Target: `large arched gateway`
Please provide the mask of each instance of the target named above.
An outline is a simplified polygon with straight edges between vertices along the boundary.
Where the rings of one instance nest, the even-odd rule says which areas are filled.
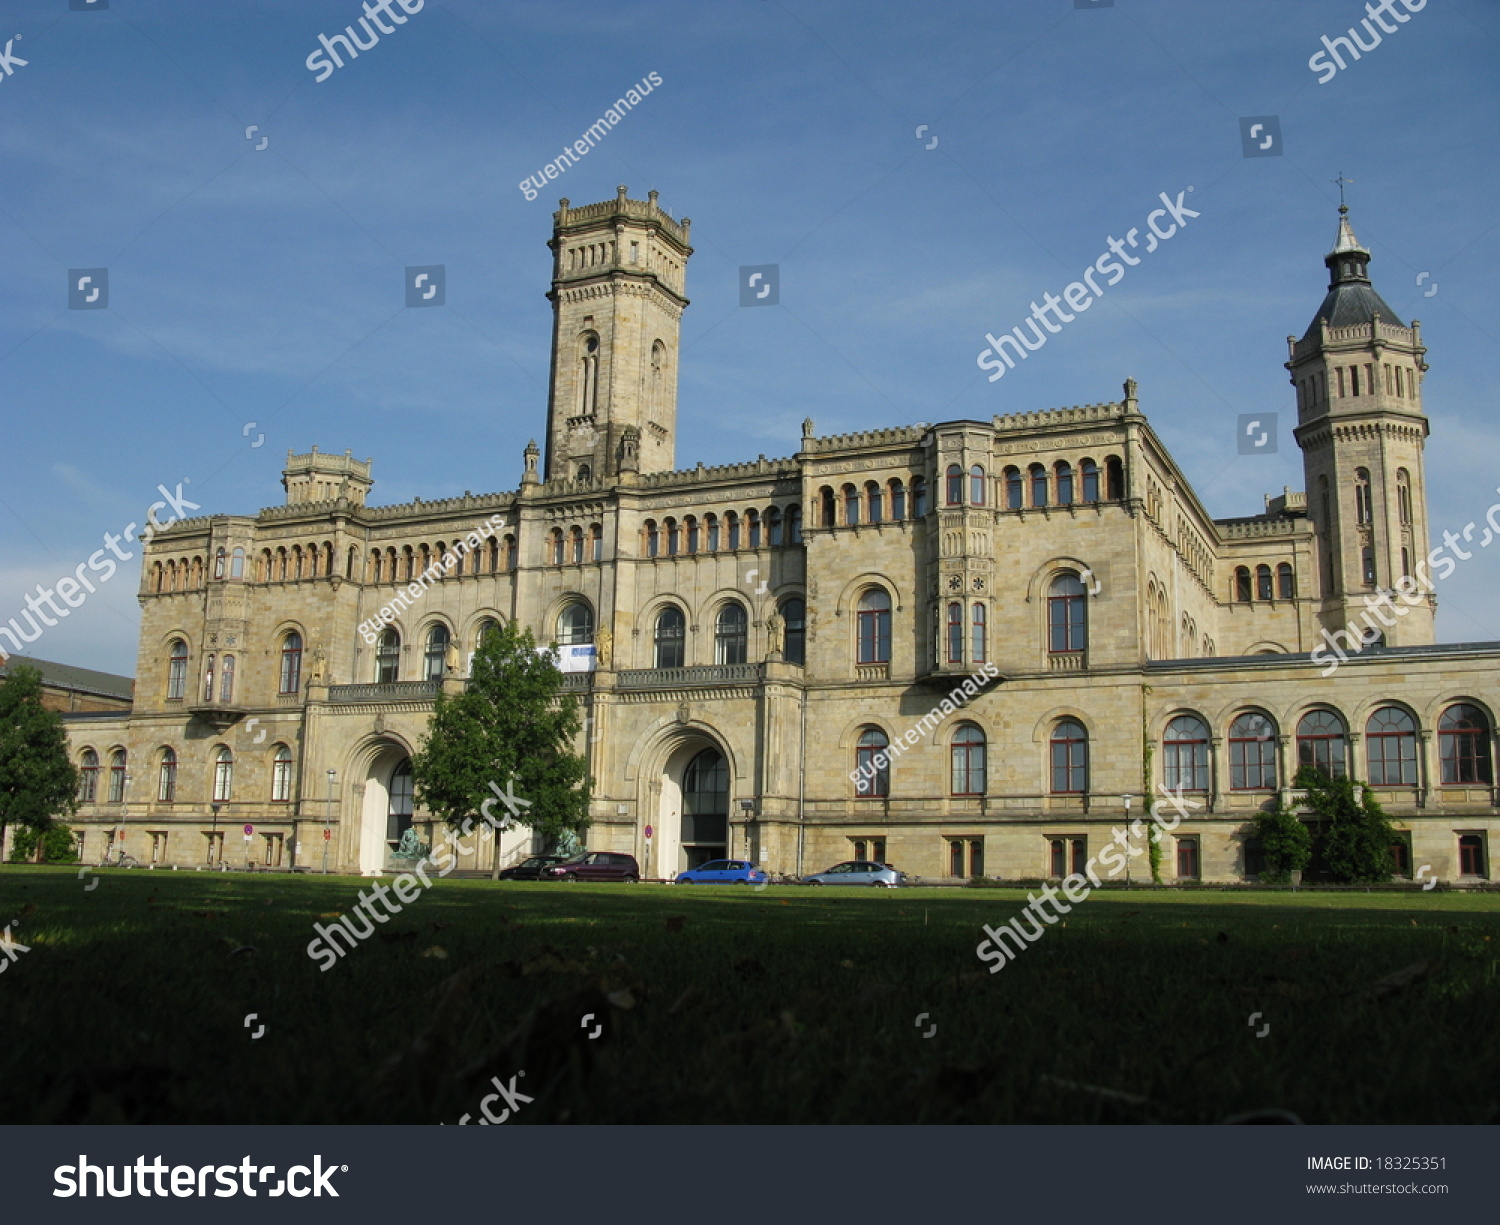
[[[659,776],[659,794],[652,838],[645,845],[646,863],[642,864],[644,875],[672,879],[678,872],[730,854],[731,767],[722,748],[702,733],[694,733],[679,741],[667,754]]]

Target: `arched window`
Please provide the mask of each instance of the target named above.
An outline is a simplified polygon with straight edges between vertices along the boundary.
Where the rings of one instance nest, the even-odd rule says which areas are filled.
[[[924,477],[916,476],[911,480],[912,518],[922,518],[928,513],[927,494],[927,485]]]
[[[686,553],[695,554],[699,551],[700,543],[700,532],[698,519],[694,516],[687,516],[684,523],[686,542]],[[777,527],[779,536],[780,523],[778,519]],[[772,543],[779,543],[778,539]]]
[[[388,810],[386,836],[389,851],[393,852],[398,849],[403,835],[412,825],[414,791],[411,759],[405,759],[393,770],[388,787]]]
[[[1354,483],[1356,514],[1356,524],[1365,525],[1372,522],[1372,511],[1370,481],[1368,469],[1358,468],[1355,473]]]
[[[233,755],[227,747],[221,747],[217,752],[214,769],[212,793],[213,802],[226,802],[231,799],[232,787]]]
[[[163,750],[159,765],[158,800],[164,803],[175,802],[175,790],[177,770],[177,758],[174,750],[169,747]]]
[[[1119,456],[1109,456],[1106,460],[1106,496],[1108,500],[1115,501],[1122,500],[1125,496],[1125,486],[1123,464]]]
[[[1085,589],[1077,574],[1067,573],[1056,577],[1050,586],[1048,601],[1048,651],[1054,655],[1085,652],[1087,646],[1087,623]]]
[[[595,333],[589,332],[581,336],[578,369],[579,385],[578,416],[593,416],[596,409],[598,380],[599,340]]]
[[[108,799],[110,803],[121,803],[125,801],[128,758],[126,750],[117,748],[111,755]]]
[[[582,528],[575,526],[570,529],[569,535],[571,560],[573,564],[582,564],[584,560],[584,537]]]
[[[760,514],[754,508],[746,511],[744,516],[748,541],[748,547],[753,549],[760,548],[762,543]]]
[[[721,665],[741,664],[746,662],[747,652],[748,617],[744,606],[733,600],[722,606],[716,618],[715,635],[715,663]]]
[[[806,655],[806,620],[805,601],[799,597],[789,597],[781,602],[780,611],[784,621],[784,639],[783,658],[785,662],[801,665],[805,665]]]
[[[292,753],[286,745],[277,745],[273,754],[271,796],[272,802],[289,802],[291,798],[292,766]]]
[[[225,655],[222,661],[220,691],[220,701],[228,703],[233,700],[236,661],[234,655]]]
[[[593,562],[602,562],[603,549],[602,524],[591,524],[589,531],[591,543],[590,557]]]
[[[950,747],[951,793],[954,797],[983,796],[986,792],[987,775],[986,766],[986,739],[981,729],[973,723],[964,722],[956,730]]]
[[[1290,563],[1284,562],[1279,564],[1277,568],[1278,594],[1279,598],[1288,600],[1296,598],[1295,581],[1293,568]]]
[[[588,483],[591,479],[591,468],[589,464],[584,463],[578,465],[576,477],[577,482],[582,483]]]
[[[644,535],[644,547],[645,557],[654,558],[659,555],[660,541],[658,527],[655,520],[647,519],[643,525]]]
[[[212,652],[206,656],[205,662],[203,702],[212,702],[214,698],[216,666],[216,656]]]
[[[1072,467],[1066,460],[1059,460],[1054,467],[1058,505],[1063,506],[1072,504],[1074,500],[1074,480]]]
[[[511,534],[506,534],[503,543],[505,559],[504,564],[507,572],[516,570],[518,563],[518,545],[516,537]]]
[[[96,802],[99,770],[99,756],[93,749],[85,749],[81,756],[80,767],[80,784],[77,798],[80,803],[92,804]]]
[[[718,517],[712,514],[705,516],[706,540],[706,549],[710,552],[717,552],[720,547],[720,527]]]
[[[223,547],[219,547],[216,551],[215,555],[214,574],[214,579],[223,579],[225,576],[226,560],[226,551]]]
[[[987,504],[985,472],[983,466],[975,465],[970,468],[969,475],[969,501],[971,505],[982,506]]]
[[[893,521],[902,521],[906,516],[906,491],[902,482],[898,479],[893,478],[889,483],[891,511],[891,517]]]
[[[491,633],[499,633],[502,628],[499,621],[491,617],[486,617],[478,624],[474,637],[474,648],[477,652]]]
[[[888,663],[890,659],[891,603],[889,595],[882,589],[870,588],[863,593],[858,601],[857,618],[858,649],[857,658],[859,663]]]
[[[767,544],[772,547],[778,547],[784,543],[783,520],[780,508],[772,507],[767,510],[764,521],[767,537]]]
[[[1377,580],[1373,548],[1365,545],[1361,550],[1361,568],[1363,585],[1367,587],[1375,587]]]
[[[424,654],[424,680],[440,680],[444,674],[446,654],[450,639],[450,633],[447,626],[441,623],[436,623],[429,628]]]
[[[1082,481],[1082,501],[1086,503],[1097,503],[1099,499],[1099,470],[1096,462],[1089,457],[1081,461],[1080,470]]]
[[[971,647],[971,663],[982,663],[986,661],[987,639],[987,618],[986,605],[982,602],[976,602],[972,604],[970,629]]]
[[[727,541],[727,548],[731,551],[737,550],[741,547],[740,534],[740,521],[738,516],[735,512],[731,511],[725,514],[725,522]]]
[[[668,556],[676,556],[680,551],[680,528],[675,518],[668,517],[663,524],[665,532]]]
[[[1401,468],[1396,473],[1399,520],[1401,525],[1409,526],[1413,523],[1410,478],[1407,469]]]
[[[1233,722],[1229,730],[1230,780],[1231,791],[1274,790],[1277,784],[1276,759],[1276,729],[1270,719],[1262,713],[1253,711],[1240,714]]]
[[[566,606],[559,615],[558,624],[558,642],[564,645],[578,645],[591,643],[594,639],[594,619],[591,607],[580,601],[574,601]]]
[[[845,512],[845,525],[850,526],[858,525],[859,519],[859,492],[853,484],[847,484],[842,488]]]
[[[660,611],[655,624],[655,668],[681,668],[685,663],[685,617],[682,611],[673,605]]]
[[[185,695],[188,659],[188,646],[182,639],[174,639],[171,644],[169,652],[169,665],[166,696],[170,700],[181,700]]]
[[[820,489],[820,521],[822,526],[832,527],[837,525],[836,521],[835,498],[833,488],[825,486]]]
[[[230,578],[244,578],[245,552],[243,547],[236,547],[231,554]]]
[[[960,466],[956,464],[950,464],[946,470],[945,503],[950,506],[961,505],[963,500],[963,472]]]
[[[1347,739],[1345,723],[1336,713],[1324,709],[1309,711],[1299,722],[1296,737],[1299,769],[1304,766],[1313,767],[1329,777],[1344,777],[1347,772]]]
[[[863,731],[858,740],[856,750],[856,768],[858,780],[856,784],[856,795],[862,798],[887,797],[890,793],[890,762],[884,752],[889,743],[884,731],[871,727]]]
[[[1250,602],[1252,598],[1252,593],[1251,575],[1248,567],[1240,566],[1235,569],[1235,599],[1239,602]]]
[[[1416,723],[1408,712],[1398,707],[1386,706],[1376,710],[1367,722],[1365,739],[1370,783],[1375,786],[1414,786],[1416,782]]]
[[[1262,564],[1256,567],[1256,599],[1264,601],[1268,601],[1274,598],[1271,569],[1268,565]]]
[[[389,627],[381,633],[376,648],[376,683],[392,683],[397,681],[399,676],[400,636],[396,629]]]
[[[1208,787],[1209,734],[1207,724],[1195,715],[1179,715],[1171,720],[1166,727],[1163,743],[1164,786],[1171,791],[1206,791]]]
[[[1047,472],[1044,466],[1038,463],[1029,467],[1031,487],[1031,506],[1036,507],[1045,507],[1048,503],[1048,483]]]
[[[879,524],[883,519],[883,497],[880,485],[874,481],[866,482],[866,513],[867,521],[872,524]]]
[[[553,528],[550,534],[550,551],[552,564],[561,565],[565,563],[565,537],[563,531],[559,528]]]
[[[786,536],[788,544],[794,546],[803,544],[802,527],[802,514],[800,506],[794,505],[787,509],[786,516]]]
[[[1459,704],[1449,707],[1443,714],[1438,723],[1442,779],[1443,785],[1492,784],[1491,734],[1488,720],[1483,712],[1473,705]]]
[[[1007,509],[1018,510],[1023,507],[1023,481],[1020,471],[1015,465],[1004,468],[1003,479],[1005,491],[1005,504]]]
[[[1059,722],[1054,729],[1050,740],[1051,760],[1051,777],[1050,786],[1052,794],[1081,794],[1087,791],[1088,742],[1086,729],[1075,720],[1066,719]]]
[[[963,640],[963,605],[955,601],[948,604],[946,621],[947,659],[950,664],[962,662]]]

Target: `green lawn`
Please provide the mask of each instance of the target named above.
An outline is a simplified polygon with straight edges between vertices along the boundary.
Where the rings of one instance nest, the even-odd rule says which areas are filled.
[[[477,1110],[493,1074],[533,1097],[514,1122],[1216,1122],[1236,1112],[1275,1105],[1318,1123],[1494,1122],[1500,1103],[1500,1049],[1491,1032],[1500,1013],[1500,897],[1442,892],[1391,894],[1097,892],[997,975],[974,955],[982,924],[1014,917],[1025,897],[1015,890],[859,890],[439,882],[325,974],[305,951],[317,918],[347,906],[365,882],[350,879],[104,870],[90,891],[74,869],[0,868],[0,921],[26,946],[0,978],[0,1122],[454,1123]],[[591,1041],[579,1023],[590,1012],[606,1024]],[[1425,961],[1404,986],[1377,983]],[[243,1021],[252,1012],[267,1031],[257,1040]]]

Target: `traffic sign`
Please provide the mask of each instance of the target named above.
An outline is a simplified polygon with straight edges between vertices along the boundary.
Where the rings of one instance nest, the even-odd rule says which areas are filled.
[[[246,824],[243,828],[244,835],[249,836],[253,834],[255,828],[250,824]]]
[[[652,838],[654,830],[652,826],[647,825],[644,830],[644,836],[648,839]]]
[[[323,836],[325,841],[329,841],[331,838],[331,832],[328,828],[323,831]]]

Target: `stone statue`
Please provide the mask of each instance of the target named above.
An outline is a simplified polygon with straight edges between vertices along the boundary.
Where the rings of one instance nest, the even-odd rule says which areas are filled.
[[[414,826],[409,826],[404,830],[397,848],[393,853],[393,858],[408,859],[418,859],[427,855],[431,849],[429,845],[420,841],[417,831]]]
[[[600,628],[595,637],[596,655],[596,667],[601,670],[608,669],[612,666],[612,631],[606,626]]]
[[[310,672],[310,682],[321,684],[324,680],[325,674],[326,658],[322,646],[319,644],[314,647],[312,654],[312,664]]]
[[[766,620],[768,647],[769,654],[778,658],[784,653],[785,619],[778,613],[772,613]]]
[[[450,639],[445,652],[445,670],[450,675],[457,675],[460,667],[460,654],[457,644]]]

